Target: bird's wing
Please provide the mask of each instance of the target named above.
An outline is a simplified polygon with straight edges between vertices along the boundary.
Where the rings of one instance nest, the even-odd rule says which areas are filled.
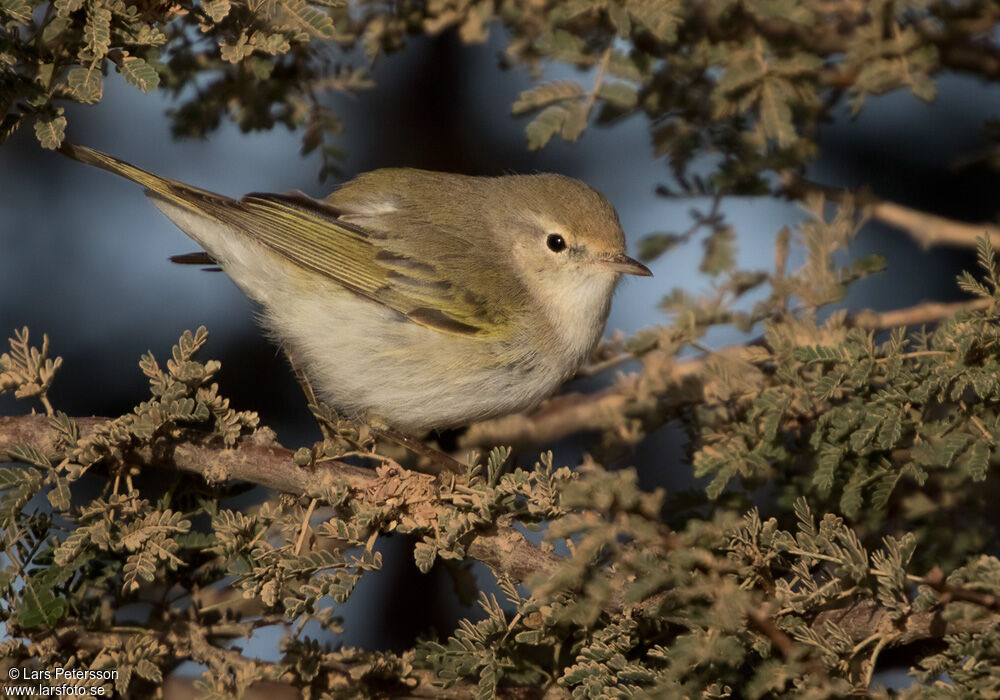
[[[509,319],[493,310],[497,304],[484,303],[487,297],[459,281],[470,276],[461,274],[462,251],[426,259],[412,241],[404,241],[408,231],[389,232],[369,230],[340,219],[339,209],[303,195],[249,194],[240,201],[150,173],[91,148],[64,143],[59,151],[74,159],[112,172],[144,186],[148,195],[226,223],[301,267],[327,277],[347,289],[396,310],[411,321],[436,330],[481,339],[498,339],[510,331]]]
[[[510,326],[497,313],[488,313],[484,298],[457,281],[447,262],[422,259],[400,252],[393,242],[398,236],[368,229],[341,220],[339,211],[332,206],[300,194],[281,195],[253,193],[245,197],[236,205],[212,214],[232,224],[269,248],[298,265],[329,278],[346,288],[396,310],[414,322],[442,331],[485,339],[495,339],[504,335]]]

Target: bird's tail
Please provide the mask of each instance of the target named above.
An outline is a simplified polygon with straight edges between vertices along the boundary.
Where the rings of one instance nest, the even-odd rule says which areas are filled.
[[[158,176],[121,160],[91,148],[64,142],[58,151],[79,162],[106,170],[141,185],[146,189],[146,193],[155,199],[161,199],[201,214],[209,213],[214,207],[211,205],[228,204],[234,202],[230,198],[174,180]]]

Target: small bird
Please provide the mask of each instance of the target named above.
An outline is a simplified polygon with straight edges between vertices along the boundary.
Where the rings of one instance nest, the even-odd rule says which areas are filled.
[[[65,143],[60,152],[80,162],[105,169],[142,185],[155,206],[204,249],[207,255],[178,256],[177,261],[216,264],[262,309],[261,323],[275,340],[283,345],[322,398],[346,417],[368,420],[411,435],[532,409],[578,370],[602,335],[615,287],[623,274],[650,276],[649,268],[626,255],[624,235],[615,209],[600,193],[578,180],[553,174],[476,177],[404,168],[380,169],[357,176],[320,201],[303,194],[251,194],[237,200],[152,174],[97,150]]]

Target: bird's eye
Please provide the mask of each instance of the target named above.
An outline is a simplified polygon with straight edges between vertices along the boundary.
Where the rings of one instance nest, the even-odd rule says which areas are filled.
[[[551,234],[547,236],[546,243],[549,249],[554,252],[562,252],[567,246],[565,240],[560,234]]]

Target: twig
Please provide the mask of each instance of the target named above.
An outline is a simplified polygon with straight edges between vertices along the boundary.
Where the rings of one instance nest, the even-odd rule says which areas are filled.
[[[369,503],[378,503],[388,496],[423,500],[424,508],[411,508],[408,515],[419,525],[423,513],[445,504],[433,476],[387,467],[373,471],[333,461],[309,469],[297,466],[291,451],[277,444],[267,434],[241,440],[231,449],[222,449],[205,435],[189,431],[182,436],[169,455],[155,454],[149,449],[138,449],[131,457],[152,468],[174,468],[200,475],[212,484],[238,479],[298,496],[310,496],[327,485],[349,486],[355,497]],[[932,572],[922,580],[956,599],[986,606],[991,613],[975,620],[944,620],[938,612],[914,612],[901,621],[893,622],[888,611],[869,598],[845,600],[842,608],[822,611],[812,625],[822,631],[827,620],[835,622],[854,640],[861,640],[892,624],[899,634],[891,643],[892,647],[958,633],[981,630],[1000,623],[1000,606],[996,597],[943,583],[943,575]],[[553,574],[564,559],[541,549],[508,524],[500,524],[471,534],[467,549],[467,555],[519,584],[529,576]],[[60,455],[59,434],[42,415],[0,417],[0,456],[6,455],[14,445],[30,443],[51,459]],[[83,439],[109,420],[105,417],[75,418]],[[658,608],[656,596],[640,605],[639,613],[651,614]],[[612,607],[618,609],[623,602],[613,600]]]
[[[281,346],[292,370],[301,389],[307,400],[307,404],[310,408],[321,406],[317,397],[310,381],[304,370],[296,362],[295,357],[290,345],[286,343]],[[313,410],[314,417],[325,441],[330,442],[332,437],[330,427],[318,412]]]
[[[730,345],[715,351],[710,357],[676,361],[666,357],[654,364],[654,370],[642,369],[635,382],[616,385],[591,394],[573,393],[554,397],[533,414],[518,414],[473,424],[458,441],[462,449],[485,445],[505,444],[516,447],[551,443],[576,433],[604,431],[619,425],[623,414],[652,421],[646,428],[655,428],[697,400],[697,377],[703,371],[706,359],[722,356],[737,360],[745,358],[750,347],[760,343],[757,339],[742,345]],[[849,325],[874,330],[910,325],[937,323],[964,311],[980,310],[988,307],[992,301],[977,299],[966,302],[944,303],[929,302],[893,311],[881,312],[862,310],[846,320]],[[657,378],[658,389],[657,396],[632,396],[633,388],[651,371],[665,375]],[[906,354],[907,359],[922,356],[915,352]],[[650,356],[662,351],[654,350],[645,355]],[[664,363],[669,363],[669,370],[664,369]]]
[[[871,310],[863,310],[854,315],[851,322],[854,326],[873,330],[903,326],[910,326],[936,323],[953,316],[960,312],[987,309],[993,302],[989,299],[976,299],[969,301],[947,303],[929,302],[902,309],[882,312],[878,312]]]
[[[955,221],[907,207],[903,205],[887,201],[881,201],[871,205],[871,213],[872,217],[888,225],[906,232],[925,249],[943,245],[959,247],[975,248],[977,239],[987,233],[994,247],[1000,247],[1000,227],[992,223],[971,224]]]
[[[243,656],[238,650],[221,648],[209,638],[217,636],[228,638],[245,636],[231,633],[222,625],[203,627],[193,623],[180,623],[169,630],[154,630],[142,629],[142,633],[154,635],[178,657],[186,657],[210,667],[222,667],[262,672],[263,679],[255,681],[240,698],[258,698],[262,700],[302,698],[301,690],[282,680],[283,665]],[[362,657],[351,663],[330,660],[323,662],[323,670],[331,676],[329,682],[342,690],[353,688],[362,690],[364,695],[374,694],[387,698],[417,698],[470,699],[475,697],[475,687],[467,683],[458,683],[446,689],[436,685],[434,675],[429,671],[413,669],[407,674],[408,683],[392,683],[380,678],[368,679],[358,670],[367,668],[371,661]],[[58,642],[68,655],[80,648],[95,650],[120,649],[134,633],[90,632],[78,626],[59,631]],[[164,681],[166,698],[197,697],[185,680],[172,676]],[[497,697],[523,700],[541,697],[541,693],[523,686],[514,686],[500,690]]]
[[[583,378],[595,376],[611,368],[616,367],[639,358],[636,354],[628,352],[623,352],[608,358],[585,365],[578,370],[576,376],[578,378]]]
[[[304,517],[294,551],[295,555],[299,555],[307,533],[309,529],[309,522],[317,503],[317,498],[312,498]]]
[[[243,438],[232,449],[221,449],[205,434],[188,430],[167,454],[155,453],[148,448],[137,449],[131,456],[144,465],[155,468],[173,468],[199,475],[214,484],[237,480],[256,484],[281,492],[310,497],[329,486],[341,485],[350,488],[358,498],[376,504],[388,493],[414,498],[416,493],[433,502],[443,503],[434,477],[389,466],[381,467],[376,471],[333,460],[319,462],[312,468],[303,468],[295,463],[292,452],[275,442],[272,435],[263,430],[251,438]],[[536,571],[551,572],[561,563],[561,557],[543,551],[511,526],[496,525],[489,529],[477,532],[468,546],[469,556],[500,572],[507,573],[517,584]],[[51,459],[60,455],[59,434],[50,425],[47,417],[38,415],[0,416],[0,457],[6,456],[11,447],[30,443]],[[98,417],[84,417],[75,419],[83,440],[110,419]],[[422,514],[430,508],[409,513],[419,523]]]
[[[456,474],[465,474],[468,470],[467,466],[445,453],[428,446],[419,440],[387,426],[378,426],[370,425],[372,431],[376,434],[401,446],[419,456],[425,457],[433,465],[434,473],[449,472]]]
[[[961,409],[967,416],[973,424],[982,434],[991,446],[997,444],[993,436],[987,429],[983,423],[975,416],[970,413],[965,402],[960,400],[958,403]]]
[[[954,600],[973,603],[993,612],[1000,612],[1000,596],[973,590],[947,583],[944,572],[936,566],[922,578],[917,577],[917,581],[927,585],[939,593],[943,602]]]
[[[864,677],[860,687],[864,690],[870,687],[873,675],[874,675],[878,658],[881,653],[886,647],[890,645],[894,637],[894,634],[886,634],[879,637],[879,640],[874,649],[869,659],[864,673]]]
[[[788,635],[777,627],[768,615],[756,609],[749,609],[746,614],[749,622],[759,631],[767,637],[786,660],[791,660],[797,657],[795,643]]]
[[[895,357],[890,356],[879,358],[874,361],[878,363],[887,362],[893,359],[912,359],[931,356],[940,356],[950,354],[946,351],[925,350],[927,351],[916,351],[907,353],[903,353]]]
[[[598,65],[592,89],[583,105],[584,119],[588,119],[593,107],[596,102],[597,97],[606,75],[611,56],[613,52],[613,41],[605,50]]]
[[[860,196],[868,217],[904,232],[925,249],[940,246],[975,248],[980,237],[986,233],[995,248],[1000,248],[1000,226],[992,222],[976,223],[959,222],[876,197],[867,193]],[[782,173],[783,193],[791,199],[800,199],[809,192],[819,192],[833,201],[839,201],[849,194],[846,190],[809,181],[798,177],[790,172]]]

